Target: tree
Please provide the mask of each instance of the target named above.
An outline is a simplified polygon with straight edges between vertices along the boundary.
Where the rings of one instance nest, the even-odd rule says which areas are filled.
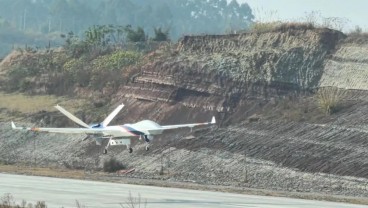
[[[51,13],[55,18],[58,22],[58,26],[54,28],[58,28],[58,32],[59,30],[61,32],[65,26],[64,25],[65,22],[67,22],[66,20],[70,15],[70,11],[68,3],[67,4],[66,0],[55,0],[50,9]]]
[[[250,24],[254,18],[254,17],[251,12],[251,9],[248,4],[244,3],[240,5],[238,3],[236,0],[232,0],[227,6],[226,10],[225,11],[226,18],[225,18],[227,21],[224,26],[227,30],[232,30],[230,31],[237,30],[243,30],[249,27]]]
[[[4,18],[0,17],[0,29],[7,28],[11,27],[10,26],[10,23],[6,20]]]
[[[41,32],[46,34],[58,31],[59,32],[73,31],[75,35],[82,37],[84,30],[94,25],[131,25],[134,27],[140,26],[142,28],[170,28],[170,37],[176,39],[180,37],[184,34],[200,34],[204,33],[217,34],[221,34],[230,28],[235,29],[246,29],[253,20],[254,17],[251,9],[248,4],[244,3],[240,4],[235,0],[230,1],[224,0],[103,0],[8,0],[0,0],[0,13],[4,20],[8,22],[12,27],[17,28],[26,32]],[[110,41],[121,42],[120,37],[124,37],[120,31],[118,35],[115,30],[114,36],[109,35]],[[154,36],[155,30],[143,31],[143,33]]]
[[[146,40],[146,36],[144,31],[143,28],[139,27],[137,27],[137,30],[132,29],[132,28],[129,24],[125,29],[127,36],[128,41],[133,42],[142,42]]]
[[[169,39],[169,29],[166,29],[164,32],[161,27],[157,28],[154,28],[155,37],[152,39],[155,41],[168,41]]]

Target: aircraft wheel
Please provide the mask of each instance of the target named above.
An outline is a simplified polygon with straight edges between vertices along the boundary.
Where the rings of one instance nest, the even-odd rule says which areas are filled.
[[[133,149],[131,148],[129,148],[129,153],[132,153],[133,151]]]
[[[107,149],[104,149],[103,154],[107,154]]]
[[[149,151],[149,146],[146,146],[145,149],[147,151]]]

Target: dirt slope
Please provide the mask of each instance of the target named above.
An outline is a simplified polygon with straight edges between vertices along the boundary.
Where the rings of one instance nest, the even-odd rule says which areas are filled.
[[[112,148],[108,156],[100,155],[102,147],[96,147],[93,141],[81,141],[82,137],[53,135],[40,135],[10,131],[9,122],[1,123],[0,134],[0,159],[4,162],[20,163],[81,168],[101,168],[103,161],[111,157],[119,158],[127,166],[136,168],[136,172],[130,177],[147,178],[155,178],[211,184],[239,186],[296,191],[328,193],[367,197],[368,171],[368,143],[365,127],[368,122],[365,115],[367,111],[366,72],[368,70],[365,57],[368,45],[345,42],[345,35],[337,31],[326,29],[291,29],[261,33],[253,33],[224,36],[201,36],[185,37],[177,44],[169,48],[158,50],[152,54],[152,61],[145,65],[132,77],[130,82],[121,85],[117,93],[109,96],[111,106],[105,106],[106,113],[119,103],[123,102],[126,106],[114,123],[128,123],[147,118],[166,124],[209,120],[212,115],[216,116],[219,124],[217,128],[200,129],[192,133],[185,131],[171,132],[155,139],[151,152],[145,152],[142,144],[135,145],[135,152],[130,155],[120,147]],[[342,88],[346,96],[342,99],[340,108],[331,115],[325,115],[318,107],[314,93],[317,87],[334,86]],[[47,121],[56,120],[51,118],[56,114],[49,114]],[[55,123],[50,122],[45,124],[54,127]],[[190,135],[194,135],[194,139],[185,139]],[[159,175],[162,167],[165,174]],[[33,141],[37,141],[35,150]]]

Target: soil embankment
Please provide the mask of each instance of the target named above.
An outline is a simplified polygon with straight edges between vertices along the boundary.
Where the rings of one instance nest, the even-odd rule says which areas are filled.
[[[115,123],[129,123],[148,118],[166,124],[209,120],[214,114],[220,124],[215,128],[198,129],[192,133],[185,130],[174,132],[155,138],[151,151],[145,152],[142,143],[135,144],[133,154],[129,154],[120,147],[113,147],[108,155],[101,155],[102,148],[95,145],[93,141],[81,141],[83,137],[39,134],[10,131],[9,122],[0,123],[0,157],[2,162],[31,164],[36,163],[41,166],[51,166],[94,169],[102,167],[103,161],[111,157],[117,158],[129,167],[134,167],[137,171],[129,177],[186,181],[193,181],[197,183],[294,191],[340,194],[354,196],[367,197],[368,171],[368,144],[366,126],[368,120],[366,116],[368,103],[367,97],[368,45],[347,41],[345,35],[337,31],[326,29],[291,28],[287,30],[277,30],[270,32],[220,36],[199,36],[185,37],[175,45],[152,52],[153,59],[138,70],[127,83],[122,84],[114,94],[107,94],[111,105],[124,102],[124,111],[116,118]],[[338,87],[344,96],[339,101],[339,108],[327,116],[319,107],[315,93],[318,87]],[[36,115],[48,122],[51,127],[57,116],[54,112]],[[93,93],[86,88],[75,92],[81,97]],[[105,96],[106,89],[99,92],[98,96]],[[113,107],[106,106],[106,112]]]

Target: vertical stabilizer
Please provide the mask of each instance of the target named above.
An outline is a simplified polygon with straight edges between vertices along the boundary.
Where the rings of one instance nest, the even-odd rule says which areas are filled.
[[[112,120],[121,110],[124,106],[124,104],[119,105],[113,112],[112,112],[108,115],[102,123],[101,123],[103,127],[106,127]]]
[[[212,124],[216,124],[216,121],[215,116],[213,116],[211,122],[210,123]]]
[[[78,118],[74,116],[74,115],[70,113],[60,106],[58,105],[56,105],[55,108],[57,109],[66,116],[73,121],[78,124],[84,127],[89,128],[90,128],[89,125],[88,125]]]

